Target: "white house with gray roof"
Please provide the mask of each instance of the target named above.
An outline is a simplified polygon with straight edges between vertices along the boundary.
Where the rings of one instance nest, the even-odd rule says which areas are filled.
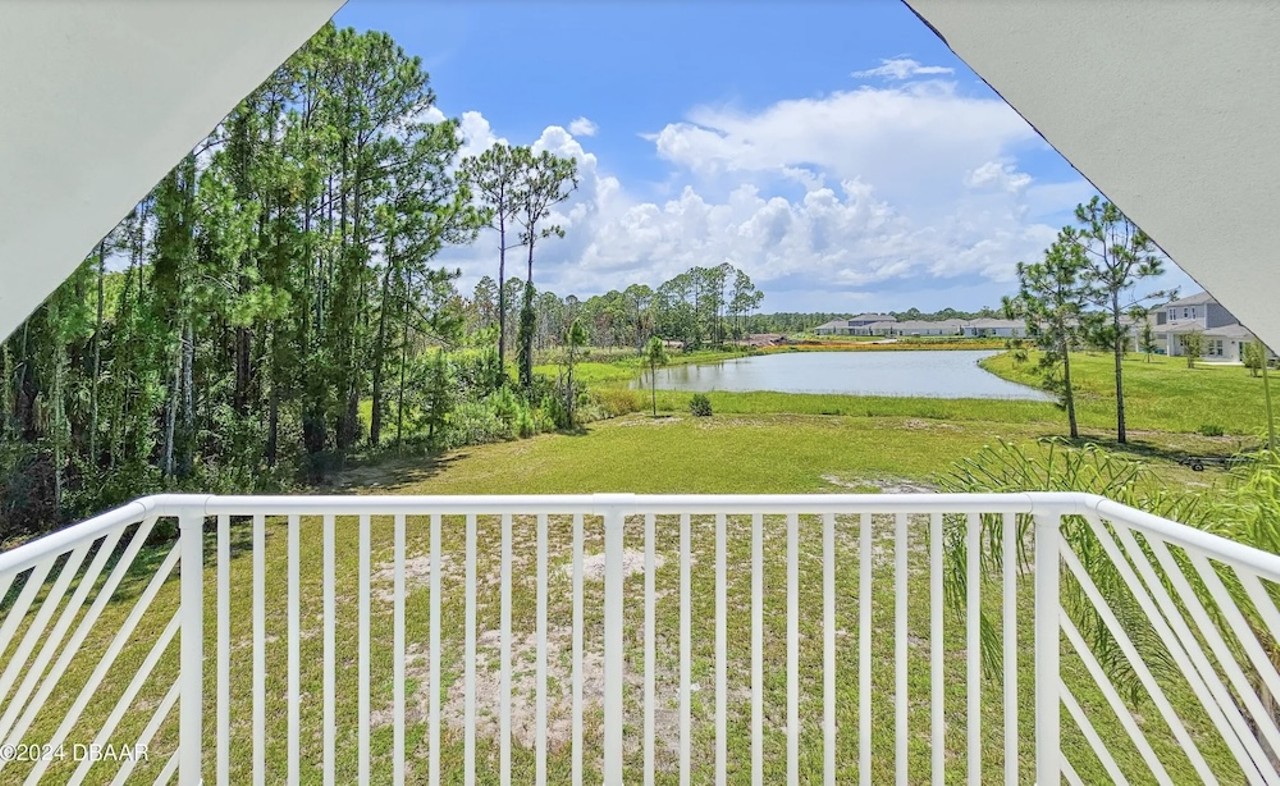
[[[1199,332],[1205,338],[1203,355],[1205,359],[1239,362],[1243,360],[1244,347],[1251,342],[1257,340],[1253,333],[1239,323],[1235,316],[1206,291],[1172,301],[1157,308],[1150,318],[1153,334],[1168,356],[1185,356],[1184,336]],[[1139,331],[1141,322],[1132,328]]]

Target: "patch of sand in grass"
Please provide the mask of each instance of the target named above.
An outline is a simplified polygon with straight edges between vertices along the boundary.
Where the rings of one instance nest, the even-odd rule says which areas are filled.
[[[664,416],[654,417],[646,415],[644,416],[636,417],[623,420],[617,423],[617,427],[650,426],[663,426],[676,424],[682,422],[684,418],[676,416]]]
[[[927,420],[916,418],[908,418],[901,423],[902,428],[909,430],[923,430],[930,431],[941,430],[959,432],[964,429],[951,423],[935,420]]]
[[[605,554],[592,554],[583,557],[583,570],[584,580],[603,582],[605,566]],[[637,550],[623,550],[623,563],[624,579],[638,574],[643,575],[645,568],[645,552]],[[665,564],[666,558],[660,554],[655,554],[655,570],[661,570]],[[561,568],[565,576],[571,579],[573,574],[573,565],[570,561]]]
[[[373,599],[389,604],[395,601],[394,584],[395,569],[394,560],[389,560],[372,571],[370,595]],[[406,591],[411,592],[415,589],[426,587],[430,580],[431,555],[427,554],[416,556],[406,557],[404,566]],[[441,571],[442,579],[453,573],[453,559],[451,555],[441,554]]]
[[[572,627],[565,625],[552,625],[547,631],[547,746],[550,753],[560,750],[572,742]],[[535,633],[514,638],[511,649],[511,731],[513,744],[530,750],[536,745],[537,645]],[[666,650],[675,645],[660,636],[658,643],[660,652],[655,667],[655,747],[659,754],[659,767],[665,770],[674,768],[679,751],[679,707],[677,658]],[[496,742],[500,737],[499,713],[501,706],[500,631],[486,630],[477,635],[475,671],[476,735]],[[426,644],[416,644],[407,651],[405,675],[420,686],[406,701],[406,723],[425,723],[429,716],[430,660]],[[584,642],[582,669],[583,715],[588,720],[601,709],[604,684],[604,662],[599,640]],[[449,687],[441,705],[441,726],[459,735],[465,732],[466,682],[460,675]],[[392,724],[394,707],[389,705],[372,713],[371,722],[375,728]],[[629,695],[637,695],[643,687],[643,675],[629,670],[625,676]],[[626,742],[628,753],[640,750],[640,735],[629,735]],[[746,694],[736,690],[734,698],[745,700]],[[628,706],[628,716],[639,712],[639,708]]]
[[[937,489],[927,484],[898,478],[873,478],[849,480],[845,480],[831,474],[824,474],[820,478],[829,484],[845,488],[856,489],[871,487],[877,488],[881,493],[890,494],[921,493],[936,493]]]

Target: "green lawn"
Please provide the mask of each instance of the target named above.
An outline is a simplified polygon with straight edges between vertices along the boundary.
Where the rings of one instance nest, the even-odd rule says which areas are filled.
[[[976,418],[979,407],[970,404],[971,419],[944,420],[896,415],[719,414],[712,418],[632,416],[591,425],[582,435],[545,435],[522,441],[470,447],[430,460],[409,460],[352,469],[339,482],[366,493],[795,492],[871,491],[929,479],[956,459],[999,437],[1026,443],[1051,430],[1048,422],[1007,423]],[[748,783],[750,579],[748,522],[729,520],[730,780]],[[694,659],[695,781],[704,782],[713,758],[714,539],[710,520],[695,520],[693,535]],[[768,520],[766,534],[766,783],[785,779],[785,540],[782,520]],[[857,776],[857,522],[841,519],[837,538],[839,747],[842,781]],[[821,769],[821,574],[819,524],[807,518],[802,523],[801,598],[804,782],[814,782]],[[891,778],[893,745],[892,522],[876,520],[873,650],[875,782]],[[674,783],[675,688],[678,665],[677,522],[660,519],[658,587],[659,783]],[[268,782],[283,778],[286,656],[286,523],[272,519],[267,535]],[[248,778],[252,746],[250,629],[252,564],[247,524],[236,524],[232,571],[233,667],[233,783]],[[355,677],[357,530],[354,521],[338,521],[339,783],[354,779],[356,735]],[[461,782],[460,698],[463,597],[462,523],[447,519],[444,535],[445,744],[442,750],[448,782]],[[375,520],[373,654],[375,783],[389,783],[391,670],[389,580],[391,522]],[[910,555],[911,770],[913,782],[926,778],[928,757],[927,584],[924,524],[913,522]],[[303,518],[302,711],[305,728],[317,728],[321,717],[320,523]],[[411,569],[408,602],[411,778],[424,775],[427,575]],[[552,724],[563,723],[568,685],[568,521],[551,520]],[[134,641],[121,655],[122,671],[90,703],[68,741],[89,740],[177,604],[177,580],[164,587]],[[964,614],[948,612],[946,625],[949,782],[964,782]],[[529,700],[531,648],[524,643],[533,621],[533,524],[519,517],[515,522],[517,695]],[[497,520],[480,520],[480,631],[498,628]],[[984,682],[983,725],[984,779],[997,780],[1002,758],[999,682]],[[1030,778],[1031,699],[1029,595],[1022,593],[1022,772]],[[1075,661],[1068,657],[1065,668],[1081,703],[1098,710],[1098,732],[1111,741],[1124,737]],[[1176,780],[1188,774],[1187,765],[1148,702],[1134,705]],[[113,741],[133,741],[163,694],[164,679],[146,684]],[[632,674],[641,663],[642,577],[628,579],[626,620]],[[129,582],[125,601],[111,604],[85,649],[97,653],[132,606],[146,573]],[[75,659],[50,705],[66,707],[97,657]],[[599,651],[601,585],[587,582],[588,653]],[[494,724],[481,720],[481,783],[496,783]],[[490,697],[497,672],[493,634],[480,637],[481,687]],[[1229,757],[1204,725],[1189,724],[1228,782],[1233,778]],[[1211,474],[1193,475],[1154,454],[1155,468],[1168,483],[1203,483]],[[321,739],[308,733],[302,741],[307,783],[317,779]],[[598,763],[598,708],[588,714],[588,780]],[[409,557],[426,554],[426,521],[409,519]],[[1170,440],[1202,451],[1218,441],[1191,435],[1160,435],[1155,443],[1167,449]],[[553,782],[566,778],[569,748],[561,743],[550,755]],[[1086,783],[1105,778],[1090,754],[1072,755]],[[516,744],[517,781],[529,780],[533,757],[527,747]],[[156,751],[173,750],[177,724],[167,723],[153,743]],[[1085,751],[1085,743],[1070,721],[1064,720],[1066,750]],[[1136,774],[1136,753],[1120,742],[1113,747],[1122,765]],[[156,675],[171,680],[176,671],[176,644],[161,662]],[[629,681],[628,723],[639,724],[638,687]],[[630,523],[626,548],[642,549],[639,520]],[[601,552],[599,530],[588,530],[587,555]],[[639,749],[628,743],[628,767],[640,766]],[[598,686],[598,671],[588,670],[588,697]],[[51,778],[66,777],[72,764],[52,767]],[[987,587],[983,599],[994,612],[995,587]],[[0,780],[23,770],[16,762],[0,773]],[[161,759],[137,771],[153,778]],[[210,605],[208,652],[213,653],[213,617]],[[48,716],[35,730],[47,733],[54,721]],[[1186,706],[1187,695],[1174,690],[1173,700]],[[215,574],[205,575],[211,601]],[[212,691],[213,659],[205,670]],[[205,721],[213,730],[212,706]]]
[[[1195,368],[1188,368],[1184,359],[1155,355],[1148,361],[1144,355],[1131,354],[1124,360],[1123,369],[1127,423],[1130,429],[1191,432],[1206,426],[1219,426],[1228,434],[1256,435],[1265,430],[1264,396],[1261,377],[1254,377],[1243,366],[1199,363]],[[1089,428],[1114,429],[1116,413],[1114,389],[1114,362],[1112,356],[1099,353],[1073,353],[1071,357],[1073,384],[1077,394],[1078,415],[1081,423]],[[983,367],[1007,379],[1031,385],[1039,385],[1034,352],[1028,362],[1017,364],[1010,353],[1004,353],[981,362]]]

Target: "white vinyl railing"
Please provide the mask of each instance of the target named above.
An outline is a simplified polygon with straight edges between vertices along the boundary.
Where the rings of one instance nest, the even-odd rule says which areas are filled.
[[[154,496],[0,554],[0,781],[19,783],[246,783],[565,782],[644,783],[954,782],[961,772],[968,783],[1280,782],[1278,557],[1090,495],[1028,493],[991,495],[368,497]]]

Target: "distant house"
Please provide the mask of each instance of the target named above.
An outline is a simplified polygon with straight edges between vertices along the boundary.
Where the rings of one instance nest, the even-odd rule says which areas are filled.
[[[1207,292],[1200,293],[1172,301],[1154,310],[1155,318],[1151,331],[1168,356],[1184,356],[1183,336],[1198,332],[1205,336],[1203,358],[1237,362],[1243,361],[1245,345],[1258,339],[1248,329],[1241,325],[1234,315]],[[1130,325],[1135,346],[1141,322]]]
[[[813,329],[814,334],[821,336],[840,335],[851,335],[851,330],[847,320],[832,320]]]
[[[1025,322],[1018,320],[987,318],[981,318],[964,323],[964,335],[970,336],[1001,337],[1022,337],[1026,335],[1026,327]]]
[[[685,344],[683,341],[675,340],[663,340],[662,343],[665,349],[678,352],[682,352],[685,348]]]
[[[813,332],[818,335],[876,335],[868,332],[869,325],[897,321],[895,317],[891,315],[869,313],[865,313],[846,319],[833,320],[814,328]]]
[[[969,321],[956,319],[936,320],[899,320],[891,315],[867,313],[845,320],[833,320],[813,329],[817,335],[909,336],[988,336],[1019,337],[1025,335],[1025,324],[1017,320],[983,319]]]
[[[961,320],[908,320],[889,323],[874,323],[871,327],[876,331],[871,335],[924,336],[961,336],[964,324]]]

